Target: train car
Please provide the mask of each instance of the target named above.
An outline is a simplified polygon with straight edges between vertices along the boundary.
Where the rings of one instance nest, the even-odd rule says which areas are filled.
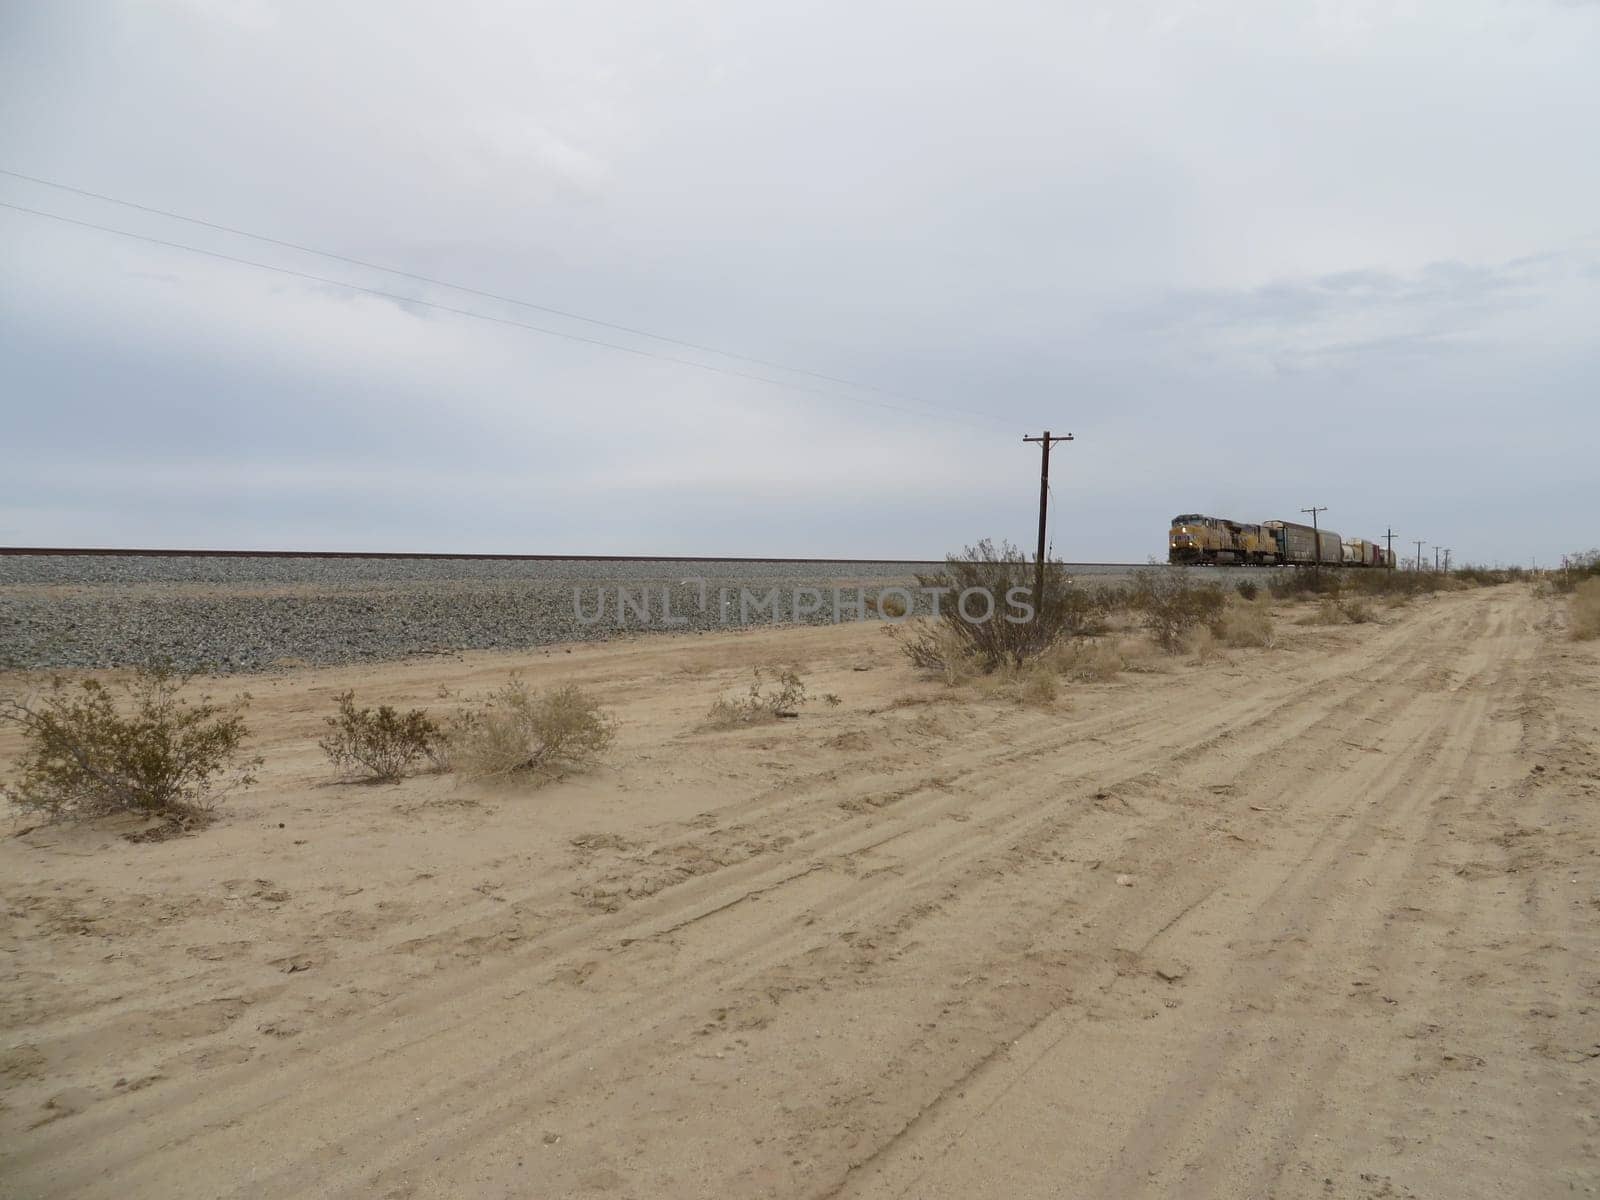
[[[1263,523],[1263,527],[1273,532],[1276,542],[1277,555],[1276,562],[1289,565],[1309,565],[1317,560],[1317,536],[1312,527],[1294,523],[1274,520]]]
[[[1366,543],[1361,539],[1348,539],[1342,542],[1341,551],[1341,563],[1346,566],[1365,566]]]
[[[1327,530],[1319,530],[1316,535],[1319,540],[1320,552],[1317,561],[1322,565],[1341,565],[1343,560],[1343,540],[1338,533]]]

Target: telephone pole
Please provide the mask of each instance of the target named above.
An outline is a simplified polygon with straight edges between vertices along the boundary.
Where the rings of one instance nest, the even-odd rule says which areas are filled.
[[[1313,518],[1314,540],[1314,577],[1319,580],[1320,576],[1321,552],[1320,534],[1318,526],[1318,514],[1326,510],[1326,506],[1315,506],[1301,509],[1301,513],[1309,513]]]
[[[1443,553],[1444,555],[1444,573],[1448,575],[1450,570],[1450,558],[1451,552],[1450,548],[1445,548]]]
[[[1392,548],[1393,540],[1395,535],[1393,529],[1389,527],[1386,531],[1387,550],[1385,566],[1391,569],[1394,565],[1394,561]]]
[[[1053,436],[1047,428],[1040,437],[1024,436],[1024,443],[1038,443],[1041,447],[1041,472],[1036,569],[1035,605],[1037,618],[1044,602],[1044,580],[1045,574],[1047,510],[1049,494],[1049,463],[1051,447],[1054,443],[1073,441],[1073,435]]]
[[[1435,573],[1438,573],[1439,569],[1441,548],[1436,545],[1435,548]]]
[[[1415,543],[1417,548],[1416,557],[1414,564],[1414,569],[1420,572],[1422,563],[1421,554],[1422,548],[1425,543],[1419,539]]]

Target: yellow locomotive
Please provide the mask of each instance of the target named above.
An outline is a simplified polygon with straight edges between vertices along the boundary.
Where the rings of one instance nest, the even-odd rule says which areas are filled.
[[[1169,532],[1169,562],[1220,565],[1267,565],[1281,561],[1278,540],[1274,531],[1261,525],[1241,523],[1199,514],[1185,514],[1173,518]]]

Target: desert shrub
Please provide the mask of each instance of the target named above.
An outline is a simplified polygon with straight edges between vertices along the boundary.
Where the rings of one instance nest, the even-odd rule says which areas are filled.
[[[1505,567],[1489,567],[1471,564],[1465,564],[1450,570],[1449,575],[1452,579],[1478,586],[1490,586],[1524,580],[1528,575],[1527,570],[1519,566]]]
[[[1344,619],[1353,624],[1362,624],[1374,621],[1376,617],[1369,605],[1358,599],[1350,599],[1343,602],[1341,606]]]
[[[1600,637],[1600,577],[1591,577],[1576,586],[1568,602],[1571,634],[1575,640],[1590,640]]]
[[[1265,596],[1252,601],[1248,598],[1231,600],[1224,608],[1211,628],[1213,635],[1226,646],[1266,648],[1273,645],[1274,635],[1271,608]]]
[[[984,673],[985,667],[968,641],[961,637],[948,621],[921,620],[909,624],[888,627],[885,631],[917,669],[938,675],[947,685],[955,686],[967,681],[974,675]]]
[[[1043,596],[1035,596],[1036,570],[1015,546],[1003,541],[998,548],[988,539],[947,558],[944,572],[917,576],[920,587],[942,590],[938,622],[948,636],[942,641],[931,636],[904,639],[901,646],[913,663],[926,669],[948,669],[952,666],[946,650],[975,663],[987,673],[1005,664],[1019,667],[1045,653],[1059,639],[1081,631],[1090,619],[1093,603],[1088,593],[1073,587],[1064,565],[1056,560],[1045,564]],[[993,614],[986,620],[970,620],[960,612],[959,597],[968,593],[986,593],[993,601]],[[1016,594],[1034,609],[1030,619],[1021,619],[1021,612],[1009,599]],[[969,599],[969,612],[978,615],[987,609],[985,601]]]
[[[535,695],[518,675],[513,675],[507,683],[458,717],[449,730],[450,759],[455,769],[468,778],[495,778],[521,773],[551,772],[562,767],[586,766],[596,761],[615,739],[615,722],[590,695],[574,684],[566,684]]]
[[[1208,625],[1197,625],[1189,630],[1184,637],[1184,645],[1197,663],[1208,663],[1222,656],[1222,647]]]
[[[1069,678],[1085,681],[1107,681],[1125,669],[1124,657],[1117,647],[1104,640],[1073,639],[1060,642],[1050,651],[1045,661],[1052,669]]]
[[[898,619],[906,616],[908,611],[905,599],[900,594],[880,592],[866,599],[866,606],[869,610],[889,619]]]
[[[807,698],[805,685],[798,671],[792,667],[758,667],[754,668],[752,682],[744,693],[734,697],[720,697],[713,704],[707,714],[708,727],[722,729],[771,721],[786,716],[793,716]]]
[[[1572,594],[1587,578],[1600,577],[1600,549],[1564,555],[1560,569],[1546,573],[1546,581],[1556,594]]]
[[[1325,598],[1309,612],[1299,618],[1297,623],[1304,625],[1334,625],[1343,624],[1345,620],[1344,611],[1338,602],[1331,598]]]
[[[189,679],[161,665],[139,669],[132,678],[115,687],[90,679],[73,685],[57,678],[43,695],[0,700],[0,721],[16,726],[25,740],[18,778],[0,788],[0,794],[22,807],[56,820],[88,818],[116,813],[131,813],[187,823],[207,812],[226,792],[254,781],[251,771],[262,760],[241,754],[247,730],[243,715],[248,696],[222,706],[206,695],[189,702],[178,694]]]
[[[446,766],[446,742],[442,728],[422,709],[413,709],[403,713],[388,704],[374,708],[356,708],[353,690],[337,695],[338,713],[325,719],[329,731],[318,744],[337,769],[346,774],[381,781],[399,781],[417,762],[429,758],[437,769]]]
[[[1236,589],[1240,597],[1247,601],[1254,601],[1258,596],[1260,589],[1258,584],[1250,580],[1241,580],[1237,585]]]
[[[1328,595],[1338,596],[1345,585],[1339,570],[1326,567],[1320,569],[1296,568],[1277,574],[1269,585],[1269,590],[1275,598],[1289,600]]]
[[[1015,692],[1018,702],[1030,706],[1045,707],[1055,702],[1059,691],[1057,675],[1038,662],[1020,671],[1015,682]]]
[[[1197,626],[1210,624],[1218,618],[1225,604],[1225,596],[1218,584],[1194,582],[1186,572],[1180,570],[1164,571],[1148,569],[1134,573],[1133,605],[1141,614],[1145,627],[1163,649],[1172,654],[1183,650],[1188,633]]]

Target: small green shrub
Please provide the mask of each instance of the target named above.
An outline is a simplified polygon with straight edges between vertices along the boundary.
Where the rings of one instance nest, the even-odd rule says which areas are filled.
[[[45,814],[51,820],[84,819],[121,812],[163,818],[182,824],[203,816],[226,792],[254,781],[252,771],[262,760],[242,756],[242,744],[248,732],[243,716],[249,697],[221,706],[204,695],[191,702],[178,695],[190,677],[176,674],[164,666],[140,668],[132,678],[114,687],[90,679],[74,685],[58,678],[42,696],[0,700],[0,721],[18,727],[24,739],[19,778],[0,788],[0,794],[25,809]]]
[[[592,765],[615,740],[615,720],[602,709],[598,701],[574,684],[566,684],[535,695],[518,675],[514,675],[476,707],[468,709],[452,723],[448,736],[452,767],[467,778],[491,778],[552,772],[560,768]]]
[[[325,719],[329,732],[318,743],[337,769],[346,774],[378,781],[399,781],[419,760],[431,759],[437,769],[446,766],[446,742],[442,728],[421,709],[413,709],[403,713],[389,705],[357,709],[352,690],[337,695],[338,713]]]

